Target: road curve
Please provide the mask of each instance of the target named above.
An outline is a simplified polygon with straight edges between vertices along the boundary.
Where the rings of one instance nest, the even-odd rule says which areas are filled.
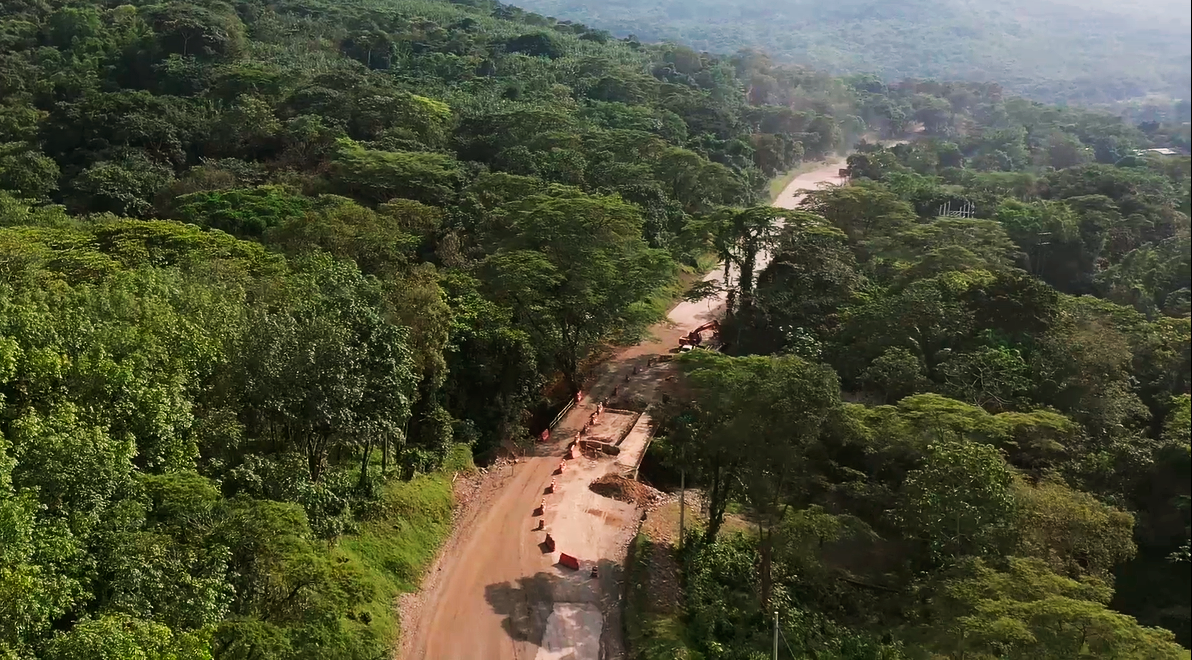
[[[773,205],[780,208],[795,209],[809,190],[814,190],[825,184],[838,184],[842,182],[839,171],[846,164],[843,159],[837,158],[826,161],[815,169],[800,175],[791,181],[775,200]],[[668,321],[681,328],[691,329],[707,321],[723,317],[725,297],[723,294],[696,302],[681,302],[668,313]],[[759,275],[771,261],[771,255],[764,251],[756,261],[754,272]],[[723,278],[724,270],[722,265],[706,274],[704,281],[713,281]]]
[[[581,583],[560,573],[540,547],[541,533],[531,533],[535,521],[532,513],[543,498],[543,484],[549,484],[567,440],[585,422],[590,410],[585,406],[574,409],[557,429],[556,440],[538,450],[542,455],[524,459],[517,465],[500,469],[505,473],[481,508],[462,518],[423,587],[418,606],[409,621],[403,621],[403,644],[398,653],[401,660],[544,660],[565,657],[552,651],[548,628],[568,630],[548,623],[551,616],[560,616],[559,602],[577,603],[572,627],[590,624],[593,609],[604,613],[601,659],[617,657],[618,639],[609,644],[609,634],[619,638],[620,625],[615,613],[619,596],[617,552],[602,546],[597,557],[602,567],[599,583]],[[714,298],[694,303],[682,302],[669,311],[668,320],[652,329],[652,338],[635,347],[622,350],[605,365],[592,393],[610,389],[648,356],[666,352],[686,330],[723,313],[724,298]],[[826,183],[838,183],[839,159],[795,178],[775,201],[776,206],[794,209],[805,191]],[[586,488],[565,488],[549,506],[566,506],[584,497]],[[769,263],[768,254],[758,260],[758,273]],[[704,278],[710,280],[724,275],[719,268]],[[627,530],[634,521],[624,520]]]

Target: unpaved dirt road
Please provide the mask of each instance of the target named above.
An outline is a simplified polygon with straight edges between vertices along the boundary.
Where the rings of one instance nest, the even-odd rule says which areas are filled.
[[[635,506],[594,495],[586,486],[599,475],[624,468],[611,459],[570,459],[566,473],[555,474],[567,445],[587,420],[599,400],[627,390],[648,400],[667,378],[667,365],[647,366],[648,358],[667,353],[689,329],[722,314],[724,299],[679,303],[668,315],[668,321],[651,329],[652,339],[619,351],[600,367],[583,404],[575,407],[555,430],[551,441],[539,445],[536,455],[522,459],[518,464],[494,469],[470,510],[461,515],[451,539],[425,581],[422,592],[403,604],[403,643],[398,655],[403,660],[609,660],[624,657],[620,616],[621,570],[627,545],[635,531],[641,513]],[[837,174],[843,161],[832,161],[793,180],[774,205],[793,209],[801,198],[800,191],[839,181]],[[579,557],[582,568],[576,572],[557,565],[560,551]],[[606,412],[596,431],[617,434],[617,418]],[[555,553],[542,545],[547,531],[558,541]],[[757,273],[769,262],[768,254],[758,260]],[[554,493],[545,492],[553,477],[558,482]],[[542,516],[535,513],[544,498],[547,504]],[[592,565],[598,567],[598,579],[589,577]],[[704,279],[722,277],[719,268]],[[541,518],[545,529],[535,530]]]
[[[806,191],[815,189],[824,184],[840,184],[839,169],[845,166],[844,159],[835,159],[824,162],[820,167],[796,177],[776,198],[773,205],[780,208],[795,209]],[[708,321],[722,316],[725,300],[723,295],[694,303],[682,302],[669,312],[668,319],[672,324],[688,330]],[[759,275],[771,261],[771,254],[762,252],[756,262],[754,272]],[[705,282],[723,279],[724,270],[722,266],[711,271],[704,278]]]

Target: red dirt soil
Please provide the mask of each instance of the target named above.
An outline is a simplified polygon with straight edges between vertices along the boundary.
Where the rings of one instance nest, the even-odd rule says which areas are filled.
[[[599,495],[622,502],[633,504],[640,508],[648,508],[661,502],[665,497],[663,493],[642,483],[617,474],[607,474],[591,482],[589,486],[590,490]]]
[[[641,500],[634,494],[632,505],[596,495],[588,486],[614,468],[611,458],[572,460],[563,475],[554,475],[568,444],[594,411],[594,402],[611,395],[615,387],[651,398],[671,367],[668,363],[646,369],[647,357],[667,354],[690,329],[722,314],[723,298],[692,303],[682,302],[670,311],[668,321],[651,328],[651,340],[616,352],[600,367],[582,405],[575,406],[552,434],[552,440],[538,446],[535,455],[491,470],[457,517],[456,529],[424,582],[422,591],[402,599],[403,637],[398,657],[408,660],[544,660],[572,656],[579,660],[624,657],[619,614],[626,546],[639,525]],[[793,209],[800,197],[797,191],[836,181],[840,160],[794,179],[774,205]],[[569,571],[554,565],[557,555],[544,549],[545,531],[553,534],[560,551],[580,557],[581,571]],[[531,515],[545,497],[544,530],[534,531],[540,520]],[[557,493],[544,493],[553,475],[558,481]],[[575,638],[574,647],[560,647],[559,636]],[[599,577],[593,580],[588,574],[592,565],[599,565]],[[599,637],[598,649],[586,636],[588,632]],[[721,276],[715,270],[704,279]],[[756,266],[759,273],[769,257]]]

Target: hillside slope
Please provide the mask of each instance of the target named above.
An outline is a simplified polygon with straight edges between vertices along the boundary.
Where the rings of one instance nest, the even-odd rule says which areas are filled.
[[[894,81],[905,77],[993,81],[1040,100],[1097,103],[1158,93],[1187,98],[1189,76],[1189,5],[1165,0],[1136,0],[1129,3],[1007,0],[995,4],[973,0],[845,0],[829,3],[798,0],[527,0],[522,4],[533,11],[579,21],[623,35],[632,34],[645,41],[675,41],[714,52],[729,52],[748,47],[764,49],[776,58],[842,73],[876,73]]]

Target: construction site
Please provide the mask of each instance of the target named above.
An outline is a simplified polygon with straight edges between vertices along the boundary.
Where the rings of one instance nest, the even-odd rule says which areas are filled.
[[[650,412],[678,384],[674,356],[689,350],[713,350],[721,345],[719,318],[723,315],[724,297],[712,297],[705,300],[680,303],[669,312],[667,320],[651,329],[651,339],[618,351],[596,366],[588,388],[578,394],[527,455],[493,466],[465,490],[453,533],[419,591],[402,601],[403,641],[399,657],[409,660],[606,660],[625,657],[621,616],[624,591],[623,567],[628,546],[649,509],[665,497],[635,480],[656,428]],[[798,191],[837,180],[838,162],[796,178],[775,204],[792,209],[799,200]],[[724,276],[719,268],[704,277],[708,282]],[[759,273],[770,255],[760,255]]]

